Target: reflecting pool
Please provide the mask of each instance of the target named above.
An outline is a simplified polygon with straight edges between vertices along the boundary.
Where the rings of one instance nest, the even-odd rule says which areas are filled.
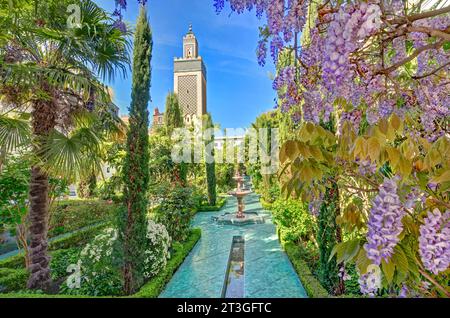
[[[243,226],[221,225],[212,221],[212,216],[218,216],[226,212],[235,212],[237,208],[234,198],[230,198],[224,208],[217,212],[200,212],[193,218],[193,227],[202,228],[202,237],[168,284],[160,297],[165,298],[220,298],[223,290],[231,247],[234,236],[242,236],[245,240],[244,263],[244,297],[253,298],[303,298],[307,297],[306,293],[286,254],[282,250],[276,234],[276,229],[271,219],[270,214],[262,209],[257,195],[253,194],[245,198],[246,212],[254,211],[267,217],[265,224],[255,224]]]

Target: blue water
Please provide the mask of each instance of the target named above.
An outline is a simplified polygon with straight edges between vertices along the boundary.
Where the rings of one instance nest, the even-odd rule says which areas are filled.
[[[202,237],[168,284],[160,296],[162,298],[220,298],[226,273],[228,259],[233,236],[242,235],[245,239],[245,283],[244,292],[246,298],[303,298],[308,297],[287,256],[282,250],[276,234],[276,229],[270,218],[270,213],[263,211],[256,195],[251,195],[245,199],[246,211],[254,211],[267,215],[268,219],[265,224],[246,225],[241,227],[230,225],[218,225],[211,221],[211,217],[237,210],[236,200],[232,198],[228,199],[226,206],[219,212],[201,212],[196,215],[192,223],[193,227],[202,228]]]

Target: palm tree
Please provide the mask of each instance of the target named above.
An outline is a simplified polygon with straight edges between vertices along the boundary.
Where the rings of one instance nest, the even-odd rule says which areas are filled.
[[[113,80],[117,71],[125,72],[129,63],[127,34],[115,28],[113,19],[92,1],[54,0],[41,2],[35,7],[22,0],[1,2],[0,15],[6,13],[5,20],[10,21],[10,25],[0,36],[0,58],[3,62],[0,66],[1,89],[0,93],[4,104],[15,112],[31,114],[32,147],[34,155],[33,164],[31,168],[29,222],[30,246],[29,250],[31,262],[29,269],[31,273],[27,288],[34,289],[48,290],[51,284],[47,237],[49,201],[49,175],[64,176],[68,178],[76,178],[84,171],[92,171],[98,163],[98,147],[90,147],[99,143],[98,137],[93,130],[92,116],[86,116],[86,111],[93,112],[96,103],[109,103],[109,97],[104,86],[96,79],[96,74],[103,79]],[[79,6],[81,13],[81,26],[69,28],[67,22],[67,6],[74,3]],[[3,11],[4,6],[15,3],[14,10]]]

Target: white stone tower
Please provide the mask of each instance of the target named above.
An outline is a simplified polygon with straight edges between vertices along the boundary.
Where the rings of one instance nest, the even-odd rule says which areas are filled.
[[[199,55],[198,42],[192,30],[192,24],[183,39],[183,58],[174,58],[174,91],[178,96],[179,101],[183,114],[184,120],[187,125],[191,124],[196,116],[199,118],[203,115],[207,113],[207,77],[206,68],[201,57]]]

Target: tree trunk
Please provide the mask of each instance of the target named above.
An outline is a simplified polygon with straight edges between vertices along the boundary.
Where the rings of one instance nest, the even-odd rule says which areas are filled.
[[[36,289],[45,291],[49,290],[51,283],[50,269],[49,267],[50,257],[48,253],[48,244],[47,240],[48,226],[49,202],[49,178],[46,172],[38,165],[31,166],[31,176],[29,192],[29,199],[30,203],[28,216],[30,243],[29,247],[30,267],[29,265],[30,276],[27,285],[28,289]],[[54,101],[56,100],[54,93],[47,85],[43,84],[41,89],[53,97],[52,100],[36,100],[33,105],[32,118],[32,125],[34,141],[34,152],[37,157],[41,156],[42,145],[43,139],[56,127],[56,109]]]
[[[31,263],[30,258],[28,244],[27,226],[26,221],[27,215],[23,215],[21,219],[21,223],[16,226],[17,239],[16,239],[19,251],[21,249],[24,251],[25,265],[28,270],[29,268]]]
[[[29,252],[30,250],[30,259],[31,263],[29,269],[31,274],[26,288],[32,289],[49,290],[51,283],[50,271],[49,266],[50,258],[48,254],[48,247],[47,236],[48,226],[47,222],[48,206],[48,193],[49,187],[48,176],[39,167],[35,166],[31,171],[30,194],[30,200],[29,219],[30,225],[29,229],[30,241]]]

